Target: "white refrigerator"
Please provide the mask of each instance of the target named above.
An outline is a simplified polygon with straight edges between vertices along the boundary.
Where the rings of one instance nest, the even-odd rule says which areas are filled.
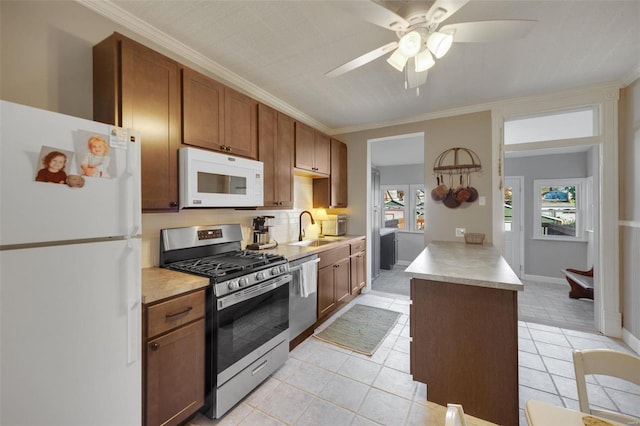
[[[140,203],[140,136],[133,131],[11,103],[0,101],[0,370],[0,425],[91,425],[122,426],[141,425],[141,297],[140,242],[141,226]]]

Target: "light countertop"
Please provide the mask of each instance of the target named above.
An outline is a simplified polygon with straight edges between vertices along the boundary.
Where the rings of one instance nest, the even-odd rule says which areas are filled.
[[[206,287],[209,285],[209,278],[194,275],[157,267],[151,267],[142,269],[142,304],[148,304],[153,303],[167,298],[174,297],[187,292]],[[326,250],[334,248],[349,241],[364,238],[360,235],[348,235],[336,237],[328,237],[318,238],[324,240],[331,241],[331,243],[316,247],[309,247],[289,245],[286,243],[280,244],[275,248],[261,251],[283,255],[290,261],[314,254],[318,254]]]
[[[147,304],[155,302],[201,288],[207,287],[210,283],[208,278],[156,267],[142,269],[142,303]]]
[[[313,254],[319,254],[323,251],[334,248],[343,243],[350,242],[348,241],[364,238],[362,235],[346,235],[342,236],[331,236],[319,237],[316,239],[330,241],[330,243],[315,247],[311,247],[288,245],[293,242],[285,243],[281,243],[275,248],[272,249],[260,250],[269,253],[273,253],[283,255],[290,261],[292,261]],[[311,240],[315,238],[307,238]]]
[[[391,233],[396,233],[398,230],[398,228],[380,228],[380,236],[384,236],[387,235]]]
[[[429,244],[416,258],[404,272],[414,278],[427,280],[508,290],[520,291],[524,289],[522,283],[496,248],[490,245],[481,245],[450,242],[434,241]]]

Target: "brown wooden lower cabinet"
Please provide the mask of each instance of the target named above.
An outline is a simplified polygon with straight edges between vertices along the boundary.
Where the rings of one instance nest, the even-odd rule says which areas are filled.
[[[318,320],[322,321],[335,311],[347,303],[352,299],[351,284],[350,257],[350,244],[346,243],[342,245],[319,253],[320,259],[318,265]]]
[[[516,291],[412,278],[411,285],[410,335],[412,339],[410,351],[411,373],[415,380],[427,384],[427,400],[446,406],[448,402],[463,404],[465,413],[502,425],[519,425],[517,297]]]
[[[204,290],[182,296],[145,308],[145,337],[143,376],[144,390],[143,394],[144,424],[149,426],[168,425],[178,425],[197,412],[204,404],[204,364],[205,348]]]

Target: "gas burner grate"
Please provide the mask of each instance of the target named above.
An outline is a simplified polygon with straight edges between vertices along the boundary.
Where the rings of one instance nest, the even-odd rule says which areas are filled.
[[[214,278],[222,277],[234,273],[266,266],[278,260],[284,260],[283,256],[275,254],[263,253],[254,251],[244,250],[242,251],[230,252],[214,256],[205,257],[174,262],[168,265],[169,268],[180,271],[189,272]]]

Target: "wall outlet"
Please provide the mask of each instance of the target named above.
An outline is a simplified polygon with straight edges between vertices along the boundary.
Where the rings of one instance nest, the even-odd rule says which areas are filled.
[[[486,197],[484,196],[480,196],[478,200],[479,201],[479,205],[481,206],[485,206],[486,204]]]
[[[456,228],[455,231],[455,236],[458,237],[464,237],[464,236],[466,229],[464,228]]]

